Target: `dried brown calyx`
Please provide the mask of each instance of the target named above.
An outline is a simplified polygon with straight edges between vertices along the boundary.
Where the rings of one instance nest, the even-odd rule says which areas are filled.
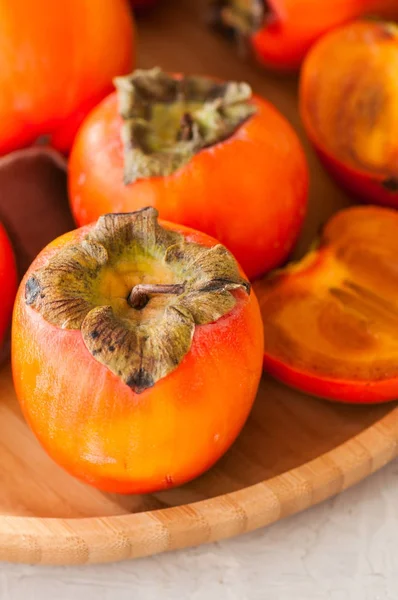
[[[189,241],[180,233],[163,228],[158,222],[156,209],[148,208],[132,213],[103,215],[82,241],[66,246],[55,253],[45,266],[34,272],[26,282],[25,302],[41,314],[46,321],[60,328],[80,330],[85,344],[90,353],[136,392],[141,392],[176,369],[191,347],[195,326],[214,322],[232,310],[236,302],[232,290],[241,289],[250,294],[250,285],[240,274],[235,259],[221,244],[210,248]]]
[[[197,153],[204,148],[211,146],[231,136],[241,124],[257,111],[251,100],[252,94],[249,84],[233,82],[218,83],[206,77],[174,77],[167,74],[157,67],[151,70],[138,70],[128,76],[119,77],[114,80],[118,95],[119,112],[123,120],[122,133],[122,140],[124,148],[124,183],[128,184],[144,178],[170,175],[185,164]]]
[[[239,39],[249,37],[262,27],[271,13],[268,3],[264,0],[213,0],[210,4],[209,20],[211,25],[215,27],[222,32],[227,34],[231,34]]]

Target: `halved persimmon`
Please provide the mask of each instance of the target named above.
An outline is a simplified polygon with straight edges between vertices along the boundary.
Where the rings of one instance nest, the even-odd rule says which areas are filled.
[[[398,68],[398,27],[392,23],[365,21],[358,21],[330,33],[320,40],[312,49],[304,62],[300,86],[300,108],[303,121],[308,134],[328,170],[343,186],[362,200],[398,208],[398,88],[396,75]]]
[[[308,254],[302,261],[276,273],[268,279],[257,282],[255,288],[263,315],[265,338],[265,369],[275,377],[294,387],[311,394],[332,400],[356,403],[375,403],[398,399],[398,213],[390,209],[369,206],[348,208],[332,217],[323,231],[319,247]]]

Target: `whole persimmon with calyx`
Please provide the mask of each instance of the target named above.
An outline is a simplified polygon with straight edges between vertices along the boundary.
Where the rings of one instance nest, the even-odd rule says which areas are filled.
[[[170,76],[158,69],[147,71],[137,71],[130,76],[115,80],[119,92],[109,96],[86,119],[75,141],[69,164],[69,188],[72,211],[79,226],[87,224],[106,212],[128,212],[150,205],[158,210],[161,218],[203,231],[219,240],[234,254],[251,280],[283,262],[290,252],[297,238],[306,212],[308,184],[308,171],[305,156],[298,138],[289,124],[271,104],[253,95],[249,86],[244,83],[229,82],[220,83],[205,77]]]
[[[0,314],[0,346],[3,341],[6,332],[11,320],[12,309],[17,288],[17,275],[16,266],[13,253],[10,242],[4,228],[0,223],[0,277],[1,291]]]
[[[248,282],[231,254],[222,246],[204,234],[175,225],[158,222],[156,210],[149,208],[132,214],[109,214],[101,217],[96,223],[62,236],[43,250],[26,274],[18,293],[13,320],[12,358],[15,389],[28,422],[44,447],[55,460],[72,474],[104,490],[123,493],[150,492],[184,483],[211,467],[233,442],[244,424],[254,400],[262,371],[263,337],[259,307]]]
[[[398,66],[398,28],[395,24],[383,22],[358,21],[330,33],[317,43],[308,55],[303,67],[300,86],[300,108],[303,121],[308,134],[326,167],[337,180],[360,200],[398,208],[398,89],[396,81]]]
[[[211,22],[223,31],[232,32],[235,37],[249,43],[259,61],[267,66],[284,70],[297,69],[312,45],[328,31],[363,15],[391,18],[398,17],[398,4],[396,0],[212,0],[211,5]]]
[[[39,137],[48,136],[53,146],[65,152],[69,150],[78,127],[86,114],[112,90],[112,77],[129,72],[134,65],[133,30],[131,11],[127,0],[0,0],[0,37],[1,41],[0,64],[0,120],[2,124],[0,134],[0,155],[33,143]]]
[[[398,213],[390,209],[370,206],[345,209],[332,217],[324,229],[318,246],[299,262],[291,265],[255,285],[263,317],[265,340],[264,366],[267,371],[284,382],[302,391],[330,400],[355,403],[374,403],[396,400],[398,396],[398,280],[397,264],[398,244]]]

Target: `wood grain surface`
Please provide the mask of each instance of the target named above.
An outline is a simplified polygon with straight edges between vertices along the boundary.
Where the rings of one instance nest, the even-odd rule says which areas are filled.
[[[180,488],[149,496],[118,496],[101,493],[77,481],[65,473],[46,456],[25,424],[14,394],[9,364],[5,364],[0,371],[0,479],[0,559],[28,563],[77,564],[120,560],[208,542],[239,534],[260,527],[319,502],[361,480],[397,455],[398,415],[396,404],[368,407],[336,405],[301,395],[264,376],[253,411],[240,437],[228,453],[213,469],[197,480]],[[248,58],[243,61],[225,40],[207,29],[204,19],[206,0],[164,0],[159,9],[139,21],[139,66],[145,68],[157,65],[171,71],[208,74],[226,79],[247,80],[256,92],[268,98],[285,114],[303,139],[310,165],[312,180],[309,214],[295,255],[301,255],[326,219],[336,210],[348,204],[347,198],[329,179],[319,164],[305,139],[297,112],[296,78],[273,75],[265,72]],[[68,214],[59,224],[60,208],[58,203],[51,224],[46,221],[45,230],[57,234],[59,227],[70,227]],[[25,223],[17,236],[23,238],[30,225]],[[33,219],[34,207],[30,206],[29,213]]]

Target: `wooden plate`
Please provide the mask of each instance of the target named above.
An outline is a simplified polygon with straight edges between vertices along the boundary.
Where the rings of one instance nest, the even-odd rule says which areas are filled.
[[[395,404],[370,407],[341,406],[306,397],[264,377],[253,411],[239,439],[225,457],[210,472],[184,487],[151,496],[117,497],[94,490],[67,475],[45,455],[23,421],[14,394],[9,365],[5,364],[0,372],[0,470],[1,482],[0,505],[0,559],[27,563],[78,564],[120,560],[217,540],[260,527],[319,502],[361,480],[396,456],[398,435],[398,411]],[[139,22],[140,44],[139,65],[146,68],[158,64],[171,71],[199,72],[221,77],[248,80],[256,91],[272,100],[299,131],[307,150],[312,172],[312,186],[309,216],[296,254],[302,254],[320,226],[333,211],[347,204],[347,199],[329,180],[319,165],[305,140],[296,110],[296,79],[268,75],[251,62],[241,60],[226,42],[207,30],[203,20],[203,10],[208,0],[164,0],[159,9]]]

